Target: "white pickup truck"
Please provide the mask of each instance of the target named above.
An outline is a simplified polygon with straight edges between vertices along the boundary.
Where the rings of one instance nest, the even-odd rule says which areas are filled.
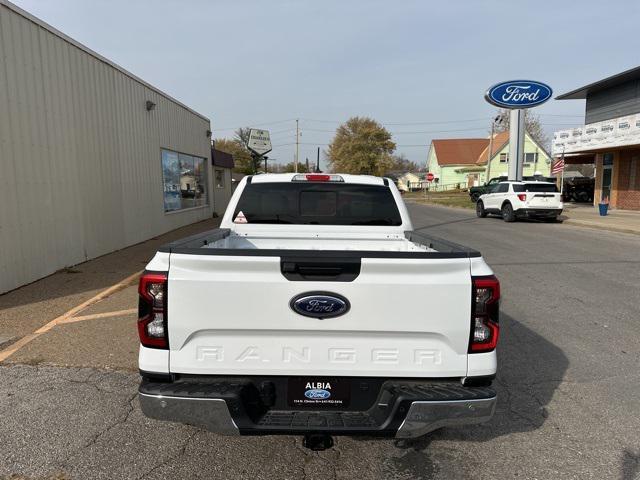
[[[147,266],[139,285],[140,407],[148,417],[197,425],[222,434],[302,434],[308,448],[321,449],[332,445],[331,435],[372,435],[413,438],[445,426],[486,422],[493,414],[497,396],[491,386],[497,368],[496,349],[499,333],[499,281],[476,251],[415,231],[397,187],[387,179],[369,176],[325,174],[266,174],[244,178],[235,192],[219,228],[162,246]]]

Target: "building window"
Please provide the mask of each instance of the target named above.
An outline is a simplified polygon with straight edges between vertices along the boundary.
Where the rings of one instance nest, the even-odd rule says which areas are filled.
[[[161,151],[164,193],[164,210],[167,212],[207,205],[206,174],[206,158],[198,157],[163,149]]]
[[[215,172],[215,177],[216,187],[219,188],[224,188],[224,170],[220,169],[216,169]]]
[[[603,156],[603,164],[601,186],[601,201],[609,201],[611,193],[612,188],[613,170],[613,153],[605,153]]]
[[[538,153],[525,153],[524,159],[524,163],[537,163],[538,158]]]
[[[499,159],[500,157],[500,163],[508,163],[509,157],[508,153],[501,153]]]

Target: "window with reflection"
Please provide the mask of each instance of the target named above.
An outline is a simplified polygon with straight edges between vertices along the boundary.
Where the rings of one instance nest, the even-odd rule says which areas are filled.
[[[207,205],[206,172],[206,159],[204,158],[162,149],[162,163],[164,194],[164,210],[167,212]]]

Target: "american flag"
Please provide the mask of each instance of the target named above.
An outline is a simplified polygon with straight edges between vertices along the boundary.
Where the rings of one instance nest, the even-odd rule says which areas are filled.
[[[565,165],[564,157],[560,159],[554,164],[553,165],[551,170],[551,174],[555,175],[563,172]]]

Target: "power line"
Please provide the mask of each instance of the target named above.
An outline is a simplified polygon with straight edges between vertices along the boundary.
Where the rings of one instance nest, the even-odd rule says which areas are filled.
[[[480,127],[462,129],[446,130],[421,131],[400,131],[396,132],[392,131],[389,133],[394,134],[419,134],[440,133],[466,131],[485,130],[487,126],[478,126]],[[302,131],[322,132],[331,133],[335,133],[335,130],[330,130],[314,129],[306,128]]]
[[[426,144],[396,144],[396,147],[427,147],[430,145]],[[297,144],[300,145],[304,145],[323,146],[327,146],[331,144],[327,143],[305,142],[301,142]],[[275,145],[271,146],[274,148],[285,146],[297,145],[295,144],[297,143],[293,142],[292,143],[288,143]]]
[[[288,132],[292,132],[295,131],[295,128],[289,128],[291,129],[282,130],[274,132],[270,132],[270,134],[271,136],[276,135],[282,133]]]
[[[560,114],[538,114],[538,116],[542,116],[561,117],[567,117],[584,118],[584,115],[578,115]]]
[[[236,130],[240,128],[246,128],[259,127],[269,125],[273,125],[277,124],[284,123],[295,120],[295,118],[291,119],[290,119],[274,121],[267,122],[257,123],[250,125],[246,125],[239,127],[218,128],[214,128],[213,131],[219,131]]]
[[[453,120],[437,121],[405,122],[381,122],[382,125],[387,126],[438,125],[461,123],[469,123],[482,121],[486,121],[488,117],[481,117],[483,118]],[[275,125],[288,122],[292,122],[296,120],[295,118],[266,122],[240,127],[214,128],[213,132],[234,131],[240,128],[248,128],[261,127],[269,125]],[[470,129],[445,130],[433,131],[406,131],[390,132],[395,134],[442,133],[461,131],[477,130],[480,128],[474,128]],[[327,120],[319,119],[301,118],[300,120],[307,122],[343,124],[345,120]],[[582,118],[582,115],[556,114],[539,114],[540,117]],[[319,132],[335,133],[335,130],[328,130],[308,128],[304,128],[304,130]],[[572,125],[579,122],[571,123],[544,123],[541,125]],[[271,133],[274,135],[295,130],[291,128]]]
[[[414,122],[379,122],[383,125],[396,126],[423,125],[435,125],[442,124],[461,123],[465,123],[479,121],[487,121],[490,117],[481,117],[483,118],[454,120],[438,121]],[[327,120],[317,119],[301,118],[300,120],[311,122],[326,123],[344,123],[344,120]]]

